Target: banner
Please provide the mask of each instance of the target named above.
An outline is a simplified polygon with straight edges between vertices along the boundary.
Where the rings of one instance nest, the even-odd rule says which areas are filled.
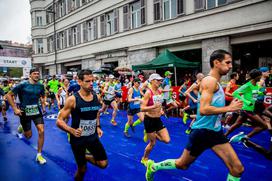
[[[180,86],[172,86],[173,92],[173,97],[177,100],[175,101],[179,101],[179,90]],[[122,91],[122,101],[125,102],[127,101],[128,90],[126,86],[123,86],[122,89],[123,93]],[[264,102],[265,106],[268,106],[272,104],[272,97],[270,94],[269,96],[267,95],[266,94]],[[267,93],[271,93],[272,95],[272,87],[268,87],[270,88],[267,88]]]

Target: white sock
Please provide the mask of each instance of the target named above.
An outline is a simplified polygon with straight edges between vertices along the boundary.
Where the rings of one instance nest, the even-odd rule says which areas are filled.
[[[41,153],[37,153],[37,157],[42,155],[41,154]]]

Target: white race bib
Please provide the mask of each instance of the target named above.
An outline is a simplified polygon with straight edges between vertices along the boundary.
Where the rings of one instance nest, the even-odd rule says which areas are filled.
[[[92,120],[83,120],[81,119],[80,121],[79,128],[83,129],[82,130],[81,136],[89,136],[94,134],[96,129],[96,119]]]
[[[38,105],[26,105],[25,112],[27,117],[28,116],[32,116],[40,114],[39,110]]]

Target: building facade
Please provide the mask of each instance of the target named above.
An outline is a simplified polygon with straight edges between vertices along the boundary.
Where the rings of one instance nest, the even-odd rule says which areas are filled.
[[[249,68],[253,66],[265,65],[271,63],[272,59],[271,49],[272,45],[272,0],[30,0],[31,8],[33,49],[34,53],[33,58],[34,65],[40,67],[43,74],[61,74],[73,68],[78,69],[84,68],[97,69],[106,64],[112,64],[116,66],[122,66],[131,67],[131,65],[141,64],[150,61],[166,48],[181,58],[191,61],[198,61],[202,63],[200,69],[206,74],[209,70],[209,55],[216,49],[224,49],[233,53],[235,66]]]
[[[32,50],[32,46],[30,45],[14,43],[10,41],[2,41],[0,39],[0,76],[6,75],[9,76],[22,76],[27,77],[31,68],[32,64],[31,59]]]

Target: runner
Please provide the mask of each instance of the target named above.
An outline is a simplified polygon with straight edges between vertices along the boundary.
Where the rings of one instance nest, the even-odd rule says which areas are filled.
[[[60,83],[59,82],[56,78],[56,75],[53,75],[52,78],[53,79],[48,82],[49,90],[49,96],[51,100],[50,103],[50,107],[53,107],[54,108],[55,103],[56,95],[58,91]]]
[[[199,93],[200,102],[198,104],[197,118],[195,122],[192,126],[192,131],[189,137],[189,141],[182,155],[177,159],[170,159],[157,163],[149,159],[147,163],[146,178],[148,180],[153,180],[154,173],[159,170],[168,169],[187,169],[197,158],[204,151],[210,147],[224,162],[230,172],[227,179],[229,181],[235,181],[240,180],[240,177],[244,169],[238,157],[230,144],[222,132],[221,119],[223,113],[238,110],[242,108],[242,101],[234,100],[229,106],[225,106],[225,98],[223,89],[219,83],[221,76],[226,75],[232,67],[232,59],[230,53],[223,50],[216,50],[211,54],[210,61],[211,70],[208,76],[201,81]]]
[[[111,105],[113,109],[111,123],[113,126],[117,126],[117,122],[115,120],[118,108],[117,105],[115,98],[115,86],[113,82],[114,77],[113,75],[109,75],[109,82],[105,85],[104,92],[104,103],[102,107],[102,112],[106,112],[104,111]]]
[[[32,137],[31,123],[31,119],[34,122],[38,132],[38,152],[35,160],[41,164],[45,164],[46,160],[41,155],[44,142],[44,122],[42,114],[45,110],[45,99],[44,97],[45,93],[44,86],[38,82],[40,75],[39,70],[33,67],[30,71],[29,81],[24,81],[19,84],[14,88],[7,94],[7,98],[14,111],[14,114],[20,117],[21,126],[18,127],[18,131],[19,133],[23,132],[25,137],[28,139]],[[14,100],[14,96],[18,95],[20,102],[20,107],[18,108]],[[42,112],[39,106],[39,99],[41,99],[42,107]]]
[[[163,79],[159,74],[154,73],[150,75],[149,79],[150,85],[151,83],[150,88],[148,88],[143,98],[143,102],[141,105],[141,112],[145,112],[144,121],[144,126],[147,134],[147,138],[150,140],[148,144],[145,149],[144,154],[141,161],[144,165],[146,165],[149,155],[156,143],[157,139],[165,143],[169,143],[170,139],[169,134],[167,129],[162,122],[160,117],[163,113],[164,115],[162,108],[163,99],[163,95],[159,89]]]
[[[2,113],[3,119],[6,123],[7,119],[7,115],[6,113],[9,108],[9,104],[6,97],[7,93],[10,91],[12,86],[10,84],[9,86],[8,80],[4,80],[3,83],[2,89],[4,92],[4,96],[2,96]]]
[[[261,131],[259,130],[267,129],[267,125],[263,119],[257,114],[254,111],[254,106],[258,96],[259,91],[259,87],[256,83],[260,80],[262,73],[262,72],[256,69],[254,69],[249,72],[250,80],[245,84],[233,92],[233,96],[238,99],[243,101],[243,107],[237,120],[236,121],[229,129],[225,134],[225,136],[227,136],[240,126],[249,118],[257,124],[257,125],[252,132],[251,132],[247,135],[243,134],[243,132],[239,133],[239,135],[236,135],[230,139],[232,143],[233,142],[239,142],[243,137],[249,138],[256,134],[257,133]]]
[[[92,89],[92,84],[93,78],[91,70],[81,70],[78,75],[78,84],[80,85],[81,89],[73,95],[68,98],[65,104],[63,109],[59,113],[58,118],[56,123],[59,128],[65,131],[71,135],[70,140],[71,147],[78,167],[75,176],[75,180],[83,180],[87,167],[87,161],[96,166],[100,168],[106,168],[108,164],[107,156],[103,146],[99,139],[103,133],[101,129],[100,122],[99,110],[101,106],[97,97],[95,93]],[[72,119],[71,126],[68,126],[66,121],[71,113]],[[92,155],[86,154],[86,148],[91,154]]]
[[[63,108],[67,98],[68,98],[69,94],[68,93],[69,84],[69,80],[65,78],[63,82],[63,86],[60,87],[56,96],[57,104],[58,104],[58,108],[59,110]]]
[[[166,115],[168,115],[169,111],[173,109],[178,108],[178,107],[177,103],[173,100],[172,95],[172,91],[173,91],[171,82],[171,78],[173,74],[173,73],[169,72],[171,71],[166,71],[164,75],[165,75],[165,77],[162,84],[163,91],[162,91],[164,94],[164,98],[166,103],[166,107],[169,107],[166,110]]]
[[[129,127],[131,128],[134,133],[135,131],[135,126],[136,126],[142,123],[144,119],[144,114],[141,112],[140,107],[140,103],[142,102],[139,87],[140,83],[140,79],[136,78],[133,81],[133,87],[130,88],[128,92],[128,100],[129,104],[128,108],[127,113],[128,120],[126,124],[125,123],[124,135],[129,138],[130,137],[131,137],[128,132]],[[136,113],[139,118],[133,124],[133,118]]]

